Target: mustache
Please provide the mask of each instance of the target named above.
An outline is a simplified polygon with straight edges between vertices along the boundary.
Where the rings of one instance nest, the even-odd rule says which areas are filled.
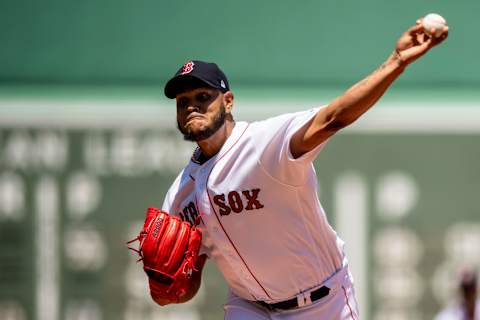
[[[179,131],[183,134],[184,140],[189,141],[195,142],[207,139],[215,133],[222,127],[225,122],[226,118],[226,111],[224,105],[222,105],[219,111],[212,120],[212,122],[205,128],[201,130],[196,132],[192,132],[186,125],[182,126],[177,118],[177,127]],[[187,118],[185,123],[188,123],[188,120],[194,117],[189,115]],[[196,115],[204,117],[198,114]]]
[[[188,116],[187,115],[186,122],[186,123],[192,119],[197,117],[199,118],[203,118],[205,117],[201,114],[195,112],[193,113]]]

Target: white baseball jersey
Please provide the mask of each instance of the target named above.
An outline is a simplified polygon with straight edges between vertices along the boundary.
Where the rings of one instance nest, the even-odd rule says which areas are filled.
[[[201,213],[203,232],[202,251],[215,261],[234,294],[248,300],[261,300],[269,302],[282,301],[293,297],[303,290],[317,286],[346,265],[342,241],[329,224],[317,196],[317,178],[312,162],[324,144],[296,159],[292,157],[289,148],[290,139],[294,133],[313,118],[318,109],[313,109],[309,111],[287,114],[254,123],[236,122],[232,132],[219,152],[203,164],[195,163],[194,158],[178,176],[168,191],[162,209],[172,214],[178,214],[182,219],[192,221]]]

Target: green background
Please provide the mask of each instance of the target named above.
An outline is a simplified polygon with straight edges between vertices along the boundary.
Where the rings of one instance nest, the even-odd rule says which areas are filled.
[[[303,85],[320,84],[326,85],[349,84],[370,72],[390,54],[397,38],[419,18],[430,12],[437,12],[445,16],[451,28],[451,38],[427,60],[418,62],[409,79],[399,80],[408,84],[446,85],[478,85],[480,81],[480,66],[478,62],[478,35],[480,23],[476,15],[480,10],[480,3],[475,0],[450,1],[444,0],[434,2],[410,0],[395,2],[378,0],[358,1],[335,0],[317,1],[199,1],[186,0],[176,1],[87,0],[82,2],[51,0],[41,1],[22,0],[13,2],[2,1],[0,5],[0,80],[8,82],[43,82],[85,84],[126,83],[139,85],[157,83],[166,80],[188,59],[198,59],[217,62],[229,76],[233,86],[272,84]]]
[[[199,320],[222,319],[226,288],[222,278],[212,263],[208,263],[201,293],[190,304],[159,309],[148,297],[141,268],[123,244],[140,226],[146,205],[161,205],[165,192],[193,148],[175,133],[172,102],[163,97],[163,84],[187,59],[200,59],[217,62],[227,74],[236,99],[235,112],[239,119],[261,119],[274,114],[304,109],[327,103],[379,66],[391,52],[398,37],[421,16],[431,12],[441,13],[451,26],[449,39],[406,70],[375,109],[402,110],[406,126],[420,117],[424,121],[413,130],[348,130],[333,139],[315,162],[321,187],[321,198],[331,222],[336,227],[335,187],[342,174],[353,172],[359,175],[367,191],[367,243],[363,250],[367,265],[366,288],[368,307],[363,319],[385,320],[384,312],[409,320],[431,319],[444,303],[452,301],[456,291],[451,287],[458,266],[468,263],[480,264],[480,222],[478,209],[480,148],[479,137],[480,81],[478,1],[354,1],[165,1],[94,1],[0,1],[0,181],[12,173],[25,184],[25,207],[18,220],[8,218],[0,206],[0,320],[10,311],[9,320],[41,320],[36,313],[38,276],[36,241],[37,233],[35,195],[40,180],[52,176],[59,189],[59,209],[58,248],[53,248],[59,267],[59,320],[83,320],[81,312],[90,320],[131,319]],[[115,137],[132,134],[140,145],[155,135],[162,158],[153,169],[141,163],[128,172],[115,167],[115,153],[109,154],[105,172],[87,166],[84,158],[85,142],[92,133],[103,136],[109,148],[116,143]],[[375,205],[378,197],[378,182],[390,172],[400,172],[412,177],[419,192],[415,205],[404,218],[387,219]],[[93,271],[72,269],[64,247],[68,231],[86,226],[97,230],[106,249],[103,264]],[[411,267],[400,266],[395,271],[384,269],[386,261],[375,253],[382,232],[390,232],[393,228],[412,232],[421,245],[421,257]],[[68,180],[80,169],[98,180],[102,189],[100,203],[82,219],[73,219],[66,202]],[[384,273],[393,271],[409,275],[412,270],[420,277],[411,295],[420,297],[410,305],[393,302],[378,288],[384,279],[394,279]],[[44,134],[58,134],[66,139],[68,159],[64,167],[54,171],[42,165],[37,139]],[[33,153],[26,168],[18,167],[7,161],[12,135],[19,133],[32,143],[26,150]],[[435,131],[421,130],[439,120],[437,106],[447,110],[448,116]],[[431,109],[431,114],[416,114],[417,108]],[[118,150],[129,153],[129,142]],[[466,122],[470,128],[460,132]]]

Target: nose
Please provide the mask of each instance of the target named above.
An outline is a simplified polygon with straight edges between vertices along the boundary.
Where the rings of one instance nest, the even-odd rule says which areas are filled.
[[[199,109],[197,106],[196,106],[192,104],[189,104],[186,109],[186,111],[189,113],[193,113],[191,112],[197,111],[198,113]]]

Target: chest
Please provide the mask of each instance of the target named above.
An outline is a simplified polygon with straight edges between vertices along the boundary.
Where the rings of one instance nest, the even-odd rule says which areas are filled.
[[[252,145],[247,140],[243,143],[239,144],[220,157],[201,165],[191,165],[183,172],[177,184],[171,187],[170,194],[169,208],[164,209],[177,213],[183,220],[194,222],[200,214],[206,215],[217,214],[221,216],[228,216],[232,214],[239,214],[256,211],[265,208],[266,196],[266,188],[271,189],[270,179],[259,163]]]

